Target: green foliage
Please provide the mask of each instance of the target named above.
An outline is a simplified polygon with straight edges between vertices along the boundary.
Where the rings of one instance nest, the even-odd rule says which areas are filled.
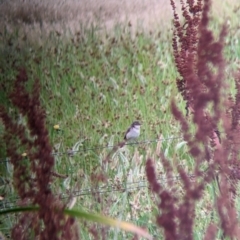
[[[95,214],[83,211],[79,209],[78,210],[64,209],[64,214],[69,217],[73,217],[81,219],[85,219],[85,220],[99,223],[112,227],[119,228],[123,230],[128,231],[143,237],[147,239],[152,239],[152,238],[145,230],[131,224],[123,221],[119,221],[99,214]],[[3,215],[11,213],[26,212],[31,212],[40,211],[39,207],[31,206],[27,207],[12,208],[7,210],[0,211],[0,215]]]
[[[5,33],[1,48],[3,53],[5,44],[8,48],[8,52],[16,54],[5,54],[5,65],[2,64],[1,77],[4,88],[2,102],[7,106],[12,117],[21,124],[25,122],[7,99],[18,67],[23,66],[27,68],[30,81],[28,85],[30,90],[34,79],[39,77],[41,84],[41,98],[42,104],[46,110],[46,121],[55,154],[55,171],[68,177],[64,179],[57,178],[51,186],[54,192],[66,196],[71,192],[84,195],[78,199],[76,205],[99,212],[106,210],[110,216],[134,222],[142,226],[146,226],[144,220],[154,222],[153,214],[139,218],[141,205],[147,201],[146,209],[147,214],[151,213],[152,196],[142,194],[147,188],[144,166],[147,149],[154,151],[156,143],[148,143],[137,145],[130,145],[118,150],[112,157],[111,161],[104,170],[108,177],[109,184],[95,182],[91,180],[91,175],[96,167],[100,166],[113,145],[122,140],[127,128],[133,120],[138,119],[143,123],[140,141],[157,139],[161,135],[166,138],[173,136],[178,131],[170,114],[169,101],[175,94],[176,90],[167,77],[175,78],[172,66],[170,38],[164,43],[157,34],[138,33],[134,38],[129,27],[117,26],[114,36],[98,35],[96,29],[84,30],[82,35],[77,34],[72,36],[70,41],[64,41],[55,33],[50,34],[51,44],[48,40],[40,46],[27,40],[18,43],[20,37],[17,33]],[[100,204],[90,191],[98,192],[103,190],[104,195],[100,194]],[[148,225],[150,231],[158,231],[154,225]],[[73,155],[65,154],[70,150],[78,150]],[[5,197],[10,196],[4,189],[1,194]],[[106,204],[104,198],[113,204],[111,208]],[[10,216],[13,224],[7,223],[8,229],[13,226],[14,219]],[[11,46],[6,44],[8,37],[12,42]],[[129,191],[129,183],[136,183]],[[3,153],[1,157],[5,160],[7,156]],[[114,189],[120,189],[112,196]],[[174,150],[169,149],[169,154],[173,154]],[[3,166],[2,172],[7,171]],[[139,188],[139,184],[145,186]],[[25,153],[24,149],[20,150]]]
[[[41,84],[41,98],[42,104],[46,110],[46,122],[53,147],[55,152],[55,172],[69,176],[65,179],[56,178],[51,187],[56,194],[60,194],[67,200],[69,195],[78,195],[75,208],[91,209],[96,212],[105,212],[112,217],[132,222],[139,226],[146,227],[152,235],[158,236],[162,233],[155,226],[156,201],[153,195],[148,191],[144,167],[146,156],[151,154],[157,162],[160,148],[173,163],[181,165],[190,172],[193,165],[186,146],[181,138],[168,140],[168,138],[181,137],[181,130],[171,115],[169,105],[170,101],[173,97],[183,111],[185,107],[180,95],[177,91],[175,82],[176,74],[172,57],[171,37],[167,32],[161,33],[153,33],[141,32],[133,34],[130,26],[117,26],[111,34],[103,31],[99,34],[98,28],[93,27],[89,29],[84,29],[80,32],[72,34],[69,40],[55,32],[50,34],[48,39],[39,43],[32,43],[25,34],[17,32],[10,33],[5,29],[0,36],[0,102],[7,107],[10,114],[17,122],[21,117],[8,100],[8,94],[11,90],[13,81],[18,67],[26,67],[31,81],[39,77]],[[113,146],[122,140],[125,131],[132,121],[136,119],[142,121],[142,131],[139,141],[153,140],[161,137],[163,141],[124,146],[112,155],[111,161],[104,170],[109,179],[107,183],[96,183],[91,179],[91,175],[102,163]],[[206,191],[206,195],[199,204],[199,209],[196,226],[196,239],[202,239],[202,234],[210,221],[211,209],[208,204],[208,200],[216,197],[211,185]],[[0,195],[5,199],[16,200],[12,184],[12,170],[9,162],[3,162],[0,166],[1,179],[0,184]],[[238,66],[240,49],[236,34],[228,35],[226,55],[234,64],[229,71]],[[5,233],[14,225],[14,217],[5,215],[1,223],[1,231]],[[0,154],[1,160],[6,160],[5,143],[1,140],[4,129],[0,121]],[[161,165],[158,161],[157,169],[162,182],[167,181]],[[81,226],[82,239],[90,239],[87,227]],[[110,231],[109,236],[123,239],[123,233]],[[77,152],[72,156],[66,153],[74,147]],[[181,186],[179,182],[179,194],[181,194]],[[10,206],[1,204],[3,208]],[[28,83],[30,89],[32,82]],[[59,124],[59,128],[53,127]]]

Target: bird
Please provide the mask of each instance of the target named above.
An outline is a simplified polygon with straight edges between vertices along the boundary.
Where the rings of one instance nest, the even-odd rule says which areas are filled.
[[[135,139],[139,137],[140,135],[140,129],[141,123],[140,125],[139,121],[134,121],[128,129],[125,134],[124,139],[126,141]]]

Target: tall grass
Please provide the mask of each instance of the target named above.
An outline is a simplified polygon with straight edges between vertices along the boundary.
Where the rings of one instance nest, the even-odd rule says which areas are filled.
[[[155,224],[155,217],[158,212],[155,196],[148,191],[144,167],[147,156],[151,155],[156,162],[160,180],[164,182],[166,176],[162,165],[158,161],[158,152],[163,151],[173,164],[183,166],[186,171],[191,173],[193,166],[193,159],[189,156],[186,144],[181,137],[181,128],[171,115],[169,105],[172,99],[178,102],[178,106],[184,111],[185,105],[173,81],[177,77],[173,62],[171,40],[172,36],[168,29],[149,32],[142,29],[133,30],[134,26],[130,24],[118,24],[111,32],[100,25],[93,24],[87,27],[83,25],[76,31],[54,30],[47,34],[42,31],[38,19],[30,19],[39,31],[37,35],[29,31],[15,30],[9,23],[1,30],[0,53],[0,77],[1,81],[0,96],[1,104],[6,105],[10,115],[20,124],[26,124],[26,121],[16,110],[9,101],[8,96],[19,67],[25,67],[28,72],[30,90],[34,79],[39,78],[41,86],[41,102],[46,110],[46,122],[51,143],[56,154],[54,170],[59,174],[68,175],[65,179],[57,178],[52,184],[53,191],[68,201],[67,196],[75,196],[77,200],[75,207],[98,212],[120,219],[130,221],[140,226],[146,227],[153,236],[158,236],[162,234]],[[104,170],[108,176],[108,182],[99,182],[99,167],[113,146],[122,140],[126,129],[136,119],[142,122],[141,136],[138,141],[143,143],[125,146],[112,155],[111,162],[105,166]],[[195,239],[203,239],[202,235],[213,216],[209,207],[209,203],[216,195],[216,188],[212,185],[206,188],[204,196],[198,204],[197,218],[198,222],[195,227]],[[18,204],[15,200],[16,193],[13,187],[12,176],[12,168],[10,162],[2,162],[0,166],[1,176],[1,190],[0,194],[3,198],[2,207],[9,207],[4,201],[12,200],[13,204]],[[226,57],[235,64],[227,69],[230,71],[238,66],[238,61],[240,49],[235,32],[233,27],[227,39]],[[125,233],[103,228],[102,231],[108,239],[131,239]],[[98,227],[87,224],[81,224],[81,238],[86,239],[91,239],[89,232],[98,231]],[[1,230],[5,235],[9,235],[9,229],[16,223],[14,218],[7,216],[7,220],[2,221]],[[5,148],[6,143],[1,140],[0,145],[0,155],[2,161],[7,159]],[[72,156],[66,153],[77,143],[78,152]],[[25,14],[21,13],[16,24],[22,24]],[[238,18],[237,11],[229,21],[233,24]],[[58,17],[64,19],[64,15],[60,14],[48,22],[58,21]],[[178,194],[181,195],[183,185],[175,179],[179,185]],[[0,129],[0,135],[3,136],[4,128],[1,122]],[[160,141],[146,143],[145,140],[156,140],[160,138]],[[26,153],[26,149],[21,149],[22,153]],[[60,126],[56,130],[55,124]],[[29,25],[28,30],[34,25]]]

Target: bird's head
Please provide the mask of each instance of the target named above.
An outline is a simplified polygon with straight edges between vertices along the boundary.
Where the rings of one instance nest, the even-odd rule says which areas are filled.
[[[131,126],[134,127],[140,127],[141,125],[139,121],[134,121]]]

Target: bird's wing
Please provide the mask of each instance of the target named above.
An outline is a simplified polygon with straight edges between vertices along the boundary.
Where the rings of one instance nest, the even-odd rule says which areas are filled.
[[[124,140],[128,140],[127,139],[126,137],[129,132],[131,128],[132,127],[129,127],[126,132],[124,136]]]

